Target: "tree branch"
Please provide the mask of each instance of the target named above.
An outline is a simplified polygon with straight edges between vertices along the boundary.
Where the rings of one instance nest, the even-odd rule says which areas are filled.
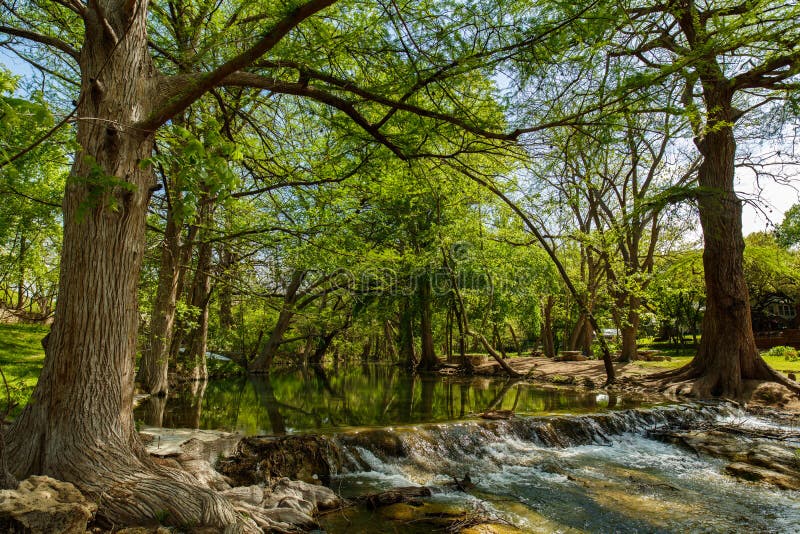
[[[55,48],[69,55],[77,62],[79,59],[79,52],[67,43],[59,39],[23,29],[0,25],[0,33],[22,38]]]
[[[305,20],[323,9],[335,3],[338,0],[311,0],[296,9],[277,23],[272,29],[251,47],[223,64],[211,72],[189,76],[174,76],[166,79],[164,85],[179,85],[173,88],[181,91],[176,95],[168,90],[166,96],[150,117],[136,126],[141,129],[152,131],[188,107],[200,97],[212,88],[218,85],[230,75],[248,66],[272,49],[293,29]]]

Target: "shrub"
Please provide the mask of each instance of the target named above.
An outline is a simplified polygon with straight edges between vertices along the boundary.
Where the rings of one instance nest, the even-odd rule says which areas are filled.
[[[800,355],[796,349],[792,347],[786,346],[776,346],[768,350],[765,354],[767,356],[780,358],[781,357],[787,361],[796,361],[800,360]]]

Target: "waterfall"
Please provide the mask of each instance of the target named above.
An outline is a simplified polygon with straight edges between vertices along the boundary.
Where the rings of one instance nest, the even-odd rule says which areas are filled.
[[[623,434],[644,434],[648,431],[666,427],[714,421],[722,417],[735,417],[743,412],[735,405],[727,403],[693,403],[644,409],[634,409],[595,414],[572,416],[518,417],[496,421],[474,420],[449,423],[420,425],[394,428],[368,429],[337,434],[331,437],[330,464],[342,473],[374,470],[381,463],[386,470],[390,464],[416,464],[417,468],[434,471],[450,464],[455,466],[471,457],[486,451],[488,446],[499,443],[522,443],[541,448],[562,448],[586,445],[611,445],[614,437]]]

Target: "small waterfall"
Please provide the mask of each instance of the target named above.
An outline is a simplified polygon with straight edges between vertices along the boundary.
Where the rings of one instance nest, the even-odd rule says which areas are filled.
[[[796,492],[785,492],[739,482],[725,474],[725,462],[710,457],[692,454],[674,445],[649,438],[649,431],[697,427],[722,421],[751,422],[752,417],[732,403],[695,403],[574,416],[520,417],[497,421],[476,420],[389,429],[370,429],[341,433],[328,437],[332,487],[346,496],[371,494],[402,486],[425,486],[434,493],[425,506],[451,506],[481,510],[484,515],[512,525],[524,532],[660,532],[800,532],[800,501]],[[363,532],[383,532],[373,512],[365,512]],[[457,480],[468,478],[472,488],[467,492],[459,491]]]
[[[564,448],[585,445],[609,445],[614,437],[623,434],[642,434],[659,428],[714,421],[722,417],[736,416],[742,413],[739,408],[727,403],[694,403],[646,409],[635,409],[596,414],[573,416],[517,417],[506,420],[492,421],[478,420],[385,429],[369,429],[337,434],[330,438],[331,442],[329,463],[342,473],[365,471],[398,471],[394,464],[413,465],[418,469],[433,472],[449,466],[456,466],[478,455],[486,453],[488,445],[500,443],[528,444],[540,448]]]

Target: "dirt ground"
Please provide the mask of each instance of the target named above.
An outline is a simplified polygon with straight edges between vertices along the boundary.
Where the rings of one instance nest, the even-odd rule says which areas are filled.
[[[581,387],[600,387],[605,383],[606,375],[602,360],[570,361],[557,361],[543,357],[518,357],[506,360],[511,367],[527,379],[537,383],[554,384]],[[734,399],[752,407],[771,408],[800,415],[800,398],[785,387],[772,382],[748,381],[746,394],[740,399]],[[664,397],[675,400],[679,399],[664,386],[653,380],[647,380],[647,376],[666,370],[661,368],[640,366],[635,363],[615,363],[616,383],[612,388],[616,390],[636,392],[643,395]],[[477,366],[475,370],[477,374],[501,375],[503,371],[496,362],[492,361],[486,364]]]

